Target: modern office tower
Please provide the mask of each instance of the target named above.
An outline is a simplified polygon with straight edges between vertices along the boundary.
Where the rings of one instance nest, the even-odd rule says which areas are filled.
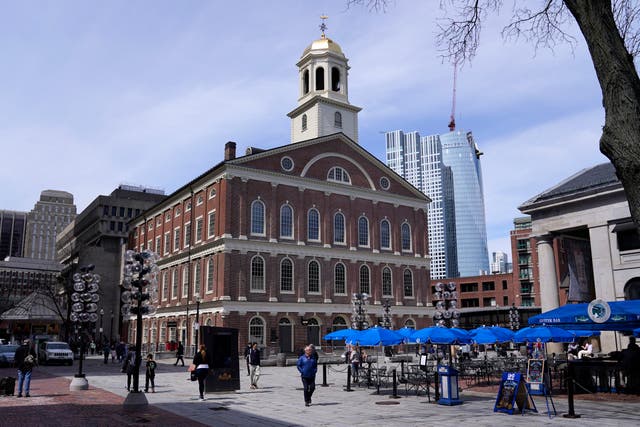
[[[8,256],[17,257],[22,257],[23,253],[25,236],[27,219],[27,213],[7,210],[2,210],[0,213],[0,260]]]
[[[386,132],[387,165],[431,198],[428,212],[430,252],[432,258],[431,278],[460,277],[475,276],[489,271],[482,179],[479,157],[482,153],[478,149],[470,132],[456,131],[441,135],[432,135],[421,138],[417,132],[404,133],[400,131]]]
[[[508,273],[510,263],[508,261],[508,255],[504,252],[499,251],[495,252],[492,252],[491,273],[492,274]]]
[[[55,247],[56,237],[76,216],[76,209],[72,194],[64,191],[50,190],[46,190],[41,192],[40,198],[28,215],[27,228],[24,257],[35,259],[56,260],[56,255]]]

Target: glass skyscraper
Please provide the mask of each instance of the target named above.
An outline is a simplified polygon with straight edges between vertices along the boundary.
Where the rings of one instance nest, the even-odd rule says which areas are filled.
[[[421,138],[418,132],[403,133],[401,130],[386,133],[387,165],[413,185],[431,198],[428,213],[428,231],[431,260],[431,279],[473,276],[489,271],[485,216],[481,168],[479,160],[481,153],[474,142],[471,132],[456,131],[441,135],[431,135]]]

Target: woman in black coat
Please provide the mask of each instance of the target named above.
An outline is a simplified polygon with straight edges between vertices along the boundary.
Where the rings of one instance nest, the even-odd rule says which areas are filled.
[[[193,365],[196,367],[195,371],[195,375],[198,381],[200,398],[201,401],[204,401],[204,390],[205,380],[209,372],[209,367],[207,354],[205,345],[200,345],[199,352],[195,354],[193,361]]]

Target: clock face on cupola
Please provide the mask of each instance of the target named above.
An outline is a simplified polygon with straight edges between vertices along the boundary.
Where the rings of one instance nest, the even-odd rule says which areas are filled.
[[[322,16],[323,22],[320,26],[321,31],[321,37],[313,42],[304,50],[300,59],[297,64],[299,76],[299,87],[298,106],[287,115],[291,118],[291,143],[297,142],[341,132],[354,141],[358,142],[358,131],[357,114],[362,108],[351,105],[348,100],[348,61],[339,45],[325,35],[327,27],[323,21],[328,17]]]

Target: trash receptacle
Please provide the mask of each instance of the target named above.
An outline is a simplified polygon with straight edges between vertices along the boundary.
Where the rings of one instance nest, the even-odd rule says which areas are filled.
[[[438,365],[438,374],[440,378],[439,390],[440,392],[440,399],[438,400],[438,404],[451,406],[461,404],[464,402],[459,399],[458,382],[458,376],[459,372],[455,369],[449,366],[442,365]]]
[[[286,366],[286,353],[277,353],[276,360],[276,364],[278,367],[282,367]]]

